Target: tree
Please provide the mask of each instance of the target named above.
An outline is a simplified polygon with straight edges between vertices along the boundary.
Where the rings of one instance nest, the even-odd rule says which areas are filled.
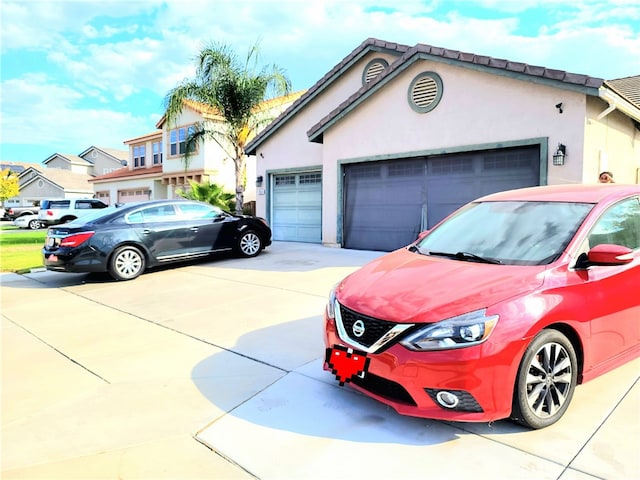
[[[242,213],[244,199],[243,195],[246,167],[245,145],[272,120],[264,101],[290,93],[291,83],[280,68],[275,65],[258,69],[258,43],[249,49],[245,62],[241,62],[228,45],[213,43],[202,50],[196,60],[196,74],[194,79],[187,79],[169,92],[165,99],[165,118],[169,125],[174,124],[185,107],[185,100],[196,101],[210,108],[219,116],[219,121],[206,120],[195,125],[185,142],[184,166],[186,171],[189,164],[189,160],[198,145],[206,139],[212,139],[220,145],[234,162],[235,170],[235,179],[236,213]]]
[[[0,205],[4,205],[4,202],[8,199],[17,196],[19,193],[19,182],[17,174],[8,168],[0,172]]]
[[[221,208],[227,211],[232,211],[235,206],[235,195],[232,193],[224,192],[223,187],[215,184],[200,184],[189,180],[190,189],[188,192],[181,189],[176,189],[176,194],[188,199],[202,201]]]

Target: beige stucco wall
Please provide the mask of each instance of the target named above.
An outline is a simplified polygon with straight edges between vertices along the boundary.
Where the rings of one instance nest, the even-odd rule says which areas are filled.
[[[338,194],[338,163],[384,157],[398,158],[418,152],[450,151],[456,149],[472,150],[486,146],[497,147],[504,143],[525,141],[537,138],[548,138],[547,178],[541,181],[550,184],[582,182],[582,162],[570,159],[581,159],[584,145],[583,130],[586,106],[584,94],[455,66],[428,61],[419,61],[385,86],[384,91],[372,96],[324,133],[323,166],[323,243],[330,244],[337,243]],[[443,94],[439,105],[428,114],[417,113],[408,104],[408,92],[411,82],[417,75],[427,71],[438,73],[443,83]],[[560,142],[567,146],[567,161],[563,167],[551,165],[551,156]],[[563,114],[554,106],[563,102]]]
[[[606,114],[609,104],[598,98],[590,98],[587,103],[587,111],[585,151],[583,177],[583,183],[596,183],[600,172],[604,170],[612,172],[617,183],[625,183],[636,184],[640,183],[640,131],[627,116],[616,110]]]
[[[117,184],[111,183],[93,183],[95,193],[96,192],[109,192],[110,205],[115,204],[118,200],[118,191],[125,190],[151,190],[151,199],[160,199],[166,197],[158,196],[154,190],[154,178],[136,178],[138,179],[124,180],[119,180]]]
[[[92,165],[87,173],[96,176],[110,173],[117,169],[122,168],[120,161],[116,160],[109,156],[108,156],[96,149],[93,149],[82,157],[81,157],[93,164]]]
[[[64,191],[60,188],[44,180],[36,179],[20,190],[21,205],[32,205],[34,201],[40,201],[44,199],[57,198],[64,198],[65,196]]]
[[[287,169],[296,169],[322,166],[323,158],[323,146],[319,144],[308,142],[307,131],[321,119],[328,114],[348,97],[362,87],[362,72],[368,62],[376,58],[383,58],[391,63],[395,60],[392,55],[375,52],[371,52],[362,59],[355,67],[341,73],[340,77],[303,109],[278,130],[277,134],[265,141],[257,151],[256,170],[256,175],[263,176],[265,181],[257,197],[256,213],[261,216],[267,216],[266,186],[267,178],[267,173]]]

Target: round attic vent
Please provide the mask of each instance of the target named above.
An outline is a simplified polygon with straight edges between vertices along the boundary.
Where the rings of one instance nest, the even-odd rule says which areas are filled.
[[[362,81],[363,85],[368,84],[381,74],[388,66],[388,62],[384,59],[380,58],[376,58],[368,63],[365,68],[363,74]]]
[[[419,113],[426,113],[434,109],[441,99],[443,90],[442,81],[439,75],[433,72],[424,72],[417,76],[411,83],[408,94],[409,98],[409,102],[412,108]]]

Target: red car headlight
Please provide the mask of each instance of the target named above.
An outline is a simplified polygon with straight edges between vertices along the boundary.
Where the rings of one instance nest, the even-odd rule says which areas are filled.
[[[407,348],[414,351],[443,350],[467,347],[480,344],[487,340],[499,319],[498,315],[486,316],[486,309],[481,309],[425,326],[399,342]]]

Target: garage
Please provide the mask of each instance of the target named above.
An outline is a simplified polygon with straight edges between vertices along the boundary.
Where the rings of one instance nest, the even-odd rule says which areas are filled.
[[[353,249],[391,251],[411,243],[421,231],[431,228],[446,216],[462,205],[481,196],[500,191],[538,185],[540,181],[540,155],[538,146],[530,147],[474,152],[396,160],[350,164],[344,167],[344,202],[343,247]]]
[[[122,190],[118,191],[118,203],[128,203],[140,201],[145,201],[150,199],[150,190],[146,189],[126,190]]]
[[[322,206],[322,173],[318,172],[309,172],[278,174],[272,175],[271,179],[272,191],[272,198],[270,222],[273,234],[273,240],[320,243],[322,239],[322,222],[321,218]]]

